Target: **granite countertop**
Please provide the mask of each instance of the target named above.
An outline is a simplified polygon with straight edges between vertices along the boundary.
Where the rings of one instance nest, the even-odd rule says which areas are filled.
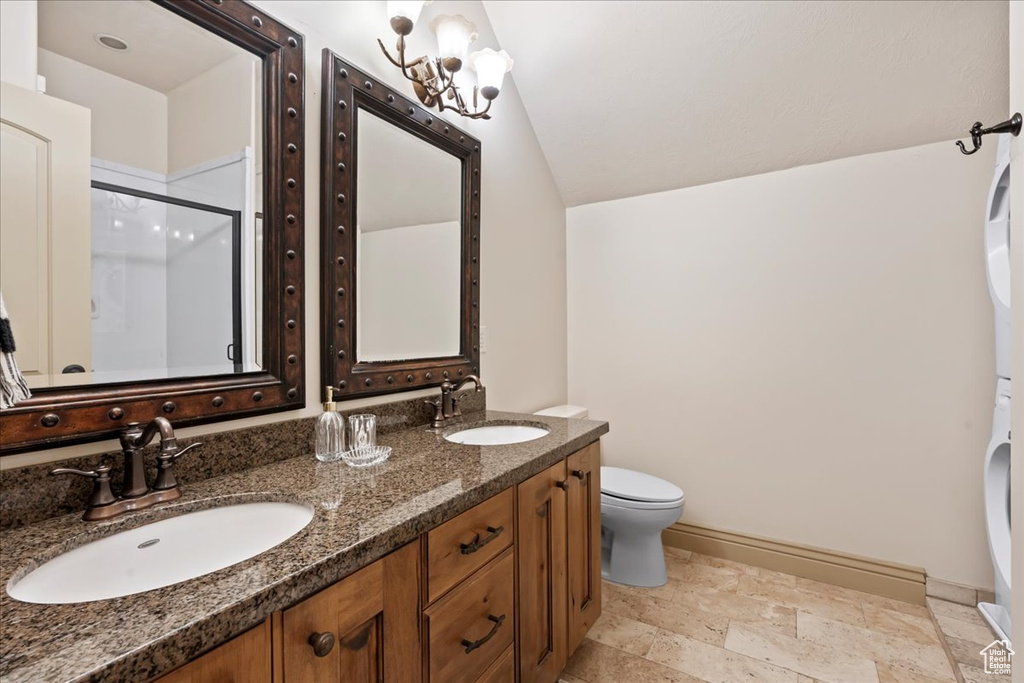
[[[274,500],[302,503],[315,509],[313,520],[300,533],[261,555],[210,574],[164,588],[115,599],[71,605],[40,605],[20,602],[0,593],[0,676],[5,682],[78,681],[141,681],[166,672],[263,621],[272,612],[289,607],[408,542],[429,529],[542,470],[608,432],[608,423],[489,411],[466,415],[461,424],[442,431],[446,434],[481,423],[532,423],[552,430],[546,437],[524,443],[498,446],[467,446],[450,443],[435,431],[420,427],[381,436],[377,441],[394,449],[388,462],[365,469],[350,468],[343,463],[318,463],[311,454],[191,484],[184,480],[181,499],[106,522],[86,523],[77,514],[59,517],[4,533],[0,554],[0,576],[4,585],[61,552],[98,538],[184,512],[236,503]]]

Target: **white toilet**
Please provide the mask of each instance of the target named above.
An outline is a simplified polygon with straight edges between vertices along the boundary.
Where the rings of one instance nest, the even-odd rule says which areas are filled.
[[[680,519],[684,506],[684,492],[674,484],[648,474],[622,468],[602,466],[601,473],[602,577],[617,583],[642,587],[654,587],[663,585],[668,581],[661,536],[663,530]],[[588,410],[578,406],[564,405],[537,411],[537,415],[571,418],[587,418]]]
[[[680,519],[684,506],[684,492],[672,483],[647,474],[617,467],[601,467],[602,575],[613,582],[635,586],[652,587],[663,585],[668,581],[661,536],[663,530]]]

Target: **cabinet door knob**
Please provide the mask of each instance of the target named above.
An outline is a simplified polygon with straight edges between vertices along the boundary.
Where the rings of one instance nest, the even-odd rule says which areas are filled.
[[[582,470],[572,470],[571,474],[578,479],[582,481],[586,479],[586,473]]]
[[[314,632],[308,639],[309,644],[312,646],[314,653],[317,657],[326,657],[331,651],[335,643],[335,637],[331,632],[320,633]]]
[[[566,481],[562,481],[556,482],[556,486],[562,489],[563,490],[567,491],[569,487],[569,483],[566,479]]]

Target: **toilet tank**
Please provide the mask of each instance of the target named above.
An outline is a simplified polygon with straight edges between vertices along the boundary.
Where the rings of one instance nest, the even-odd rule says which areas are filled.
[[[587,408],[573,405],[560,405],[547,408],[536,412],[535,415],[568,418],[572,418],[583,419],[588,417],[588,412]]]

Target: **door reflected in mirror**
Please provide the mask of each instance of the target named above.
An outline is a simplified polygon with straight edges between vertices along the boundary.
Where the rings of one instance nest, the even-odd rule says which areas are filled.
[[[148,0],[51,0],[38,3],[38,71],[45,80],[46,94],[33,93],[5,83],[0,108],[0,137],[3,147],[0,175],[0,286],[17,343],[17,360],[31,389],[259,371],[262,365],[262,173],[263,111],[262,61],[256,56]]]
[[[356,355],[358,362],[370,362],[452,357],[460,354],[460,330],[462,267],[462,160],[361,108],[357,115],[357,167],[359,172],[356,202],[357,239],[356,244]]]

